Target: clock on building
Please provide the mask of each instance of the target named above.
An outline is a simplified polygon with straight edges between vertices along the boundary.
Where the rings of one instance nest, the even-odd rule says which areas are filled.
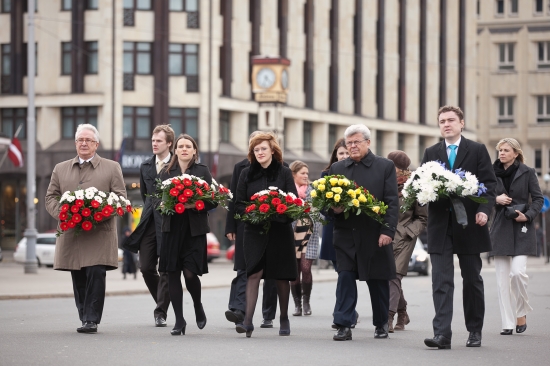
[[[258,85],[259,86],[264,89],[269,89],[275,83],[276,77],[275,73],[271,68],[263,67],[265,68],[260,69],[256,75],[256,81]]]
[[[286,103],[287,98],[289,73],[290,60],[276,56],[272,57],[268,56],[254,56],[252,59],[252,73],[251,77],[252,83],[252,90],[255,95],[255,100],[259,102],[265,102]]]

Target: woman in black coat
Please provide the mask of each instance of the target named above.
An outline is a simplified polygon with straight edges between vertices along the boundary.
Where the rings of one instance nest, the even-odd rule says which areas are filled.
[[[181,214],[163,215],[162,226],[162,238],[159,267],[159,272],[168,272],[169,291],[176,318],[176,322],[171,334],[176,335],[185,334],[186,323],[183,314],[183,290],[181,280],[182,270],[184,276],[186,287],[193,300],[197,325],[202,330],[206,324],[206,316],[201,301],[201,283],[198,276],[208,272],[207,257],[207,242],[206,235],[210,230],[208,223],[208,211],[214,208],[218,205],[206,202],[203,210],[196,210],[194,204],[185,203],[185,211]],[[175,153],[169,164],[161,172],[161,179],[164,180],[184,174],[192,175],[201,178],[210,184],[213,180],[208,167],[197,162],[198,152],[197,144],[191,136],[185,134],[179,136],[175,142]]]
[[[247,274],[246,299],[246,307],[244,323],[237,325],[236,331],[250,337],[254,328],[252,321],[258,296],[259,283],[262,278],[277,280],[277,293],[279,297],[280,313],[280,328],[279,335],[290,335],[290,326],[288,318],[288,306],[290,290],[289,281],[295,280],[297,276],[292,220],[282,216],[274,219],[268,232],[264,234],[263,225],[255,225],[245,222],[243,247]],[[256,193],[274,186],[285,192],[297,193],[291,171],[282,164],[282,152],[273,134],[262,133],[253,137],[250,142],[248,157],[251,163],[250,167],[244,169],[240,175],[234,210],[239,214],[245,214],[246,203]]]
[[[506,138],[499,141],[496,147],[499,152],[499,158],[492,164],[497,178],[496,201],[490,232],[493,249],[490,254],[494,256],[502,324],[502,335],[511,335],[515,324],[517,334],[526,331],[526,316],[532,309],[529,303],[527,292],[528,277],[526,273],[526,261],[528,255],[537,255],[536,233],[534,220],[543,205],[543,197],[538,182],[535,170],[523,164],[524,159],[520,144],[514,138]],[[518,216],[514,219],[506,219],[505,214],[506,208],[522,204],[526,205],[525,209],[515,211]]]

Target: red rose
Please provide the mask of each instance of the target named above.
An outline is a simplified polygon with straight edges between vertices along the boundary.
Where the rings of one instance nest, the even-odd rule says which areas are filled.
[[[80,199],[76,199],[75,201],[75,205],[79,207],[82,207],[84,205],[84,201]]]
[[[174,197],[177,197],[179,194],[179,190],[176,188],[172,188],[171,190],[170,188],[169,194]]]
[[[266,213],[269,211],[270,207],[268,204],[263,204],[259,206],[260,213],[261,212]]]
[[[264,195],[260,197],[259,196],[259,201],[262,202],[266,201],[268,197],[269,196]]]
[[[98,213],[95,213],[93,217],[95,221],[99,222],[103,220],[104,217],[102,213],[100,212],[96,212]]]
[[[73,215],[71,220],[75,222],[76,223],[80,223],[82,220],[82,216],[79,214],[77,213]]]
[[[190,198],[188,197],[192,197],[194,193],[193,192],[191,189],[185,189],[183,192],[183,194],[184,196]]]
[[[178,201],[182,203],[188,202],[186,201],[189,199],[182,194],[178,196]]]
[[[281,204],[281,200],[278,198],[273,198],[271,202],[271,203],[273,206],[277,206],[277,205]]]
[[[299,198],[297,198],[294,200],[294,204],[298,205],[296,206],[301,206],[303,205],[303,201]]]
[[[258,194],[254,194],[250,199],[253,201],[257,199],[258,198]]]
[[[89,217],[91,214],[91,210],[88,208],[83,208],[81,214],[84,217]]]
[[[172,184],[176,185],[181,183],[181,181],[179,179],[175,178],[174,178],[171,180]]]
[[[67,224],[69,228],[73,228],[76,227],[76,222],[72,220],[69,220],[67,223]]]
[[[203,201],[199,200],[195,202],[195,208],[198,210],[203,210],[205,205]]]
[[[126,208],[126,210],[129,214],[132,210],[132,206],[131,205],[127,205]]]
[[[60,220],[63,221],[67,220],[68,216],[67,212],[60,212],[59,217]]]
[[[68,211],[70,207],[69,204],[65,203],[67,204],[63,204],[61,207],[61,212],[66,212]]]
[[[256,205],[254,204],[250,204],[252,205],[247,206],[245,210],[246,213],[248,213],[252,211],[256,208]]]
[[[203,196],[203,191],[201,189],[197,188],[195,189],[196,193],[200,196]]]
[[[124,209],[123,211],[122,207],[118,207],[116,211],[119,216],[123,216],[124,214]]]
[[[180,191],[184,189],[184,185],[182,184],[178,184],[174,187],[179,190],[180,190]]]
[[[288,194],[285,198],[286,202],[291,204],[292,203],[294,202],[294,199],[289,195]]]
[[[304,211],[305,213],[309,213],[311,211],[311,207],[307,207]]]
[[[69,228],[69,227],[68,223],[64,222],[63,221],[60,225],[60,229],[63,231],[67,231]]]
[[[79,212],[79,207],[75,205],[71,206],[70,210],[72,213],[76,213]]]
[[[276,209],[277,213],[282,214],[286,212],[287,210],[287,206],[283,204],[279,204],[281,205],[278,205]]]
[[[98,201],[94,200],[91,201],[91,205],[93,208],[97,208],[101,205],[100,204]]]
[[[177,203],[174,207],[175,210],[178,214],[182,214],[185,210],[185,208],[183,204],[181,203]]]
[[[213,191],[212,190],[211,195],[211,196],[214,201],[215,197],[215,192]]]
[[[91,222],[86,220],[82,222],[81,226],[83,230],[88,231],[92,229],[93,225]]]
[[[280,194],[276,191],[271,191],[268,193],[272,196],[277,196]]]
[[[184,186],[188,186],[192,185],[192,181],[190,179],[186,178],[183,179],[183,184]]]

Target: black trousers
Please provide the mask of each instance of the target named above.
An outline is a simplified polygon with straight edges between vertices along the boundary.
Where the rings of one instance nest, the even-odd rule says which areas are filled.
[[[71,270],[71,275],[72,279],[75,302],[79,315],[81,321],[93,322],[99,324],[101,320],[104,306],[106,286],[106,267],[102,265],[96,265],[94,266],[84,267],[79,270]]]
[[[237,276],[231,281],[230,296],[228,306],[229,310],[239,310],[245,313],[246,299],[246,287],[247,277],[246,270],[237,270]],[[277,293],[276,280],[264,280],[263,289],[263,297],[262,308],[263,318],[267,320],[272,320],[276,317],[277,301]]]
[[[453,313],[454,278],[453,247],[453,237],[447,234],[444,243],[443,253],[439,254],[433,253],[429,255],[432,263],[432,284],[433,300],[435,311],[435,316],[433,320],[434,335],[442,335],[450,339],[452,336],[451,325]],[[463,304],[466,327],[469,332],[481,332],[483,325],[485,308],[484,297],[484,289],[483,280],[480,274],[482,266],[482,261],[479,254],[466,255],[462,254],[458,254],[459,263],[463,282]]]
[[[357,322],[355,309],[357,302],[357,287],[356,283],[357,273],[352,271],[340,271],[338,274],[338,279],[336,291],[336,302],[334,310],[334,323],[341,326],[348,327]],[[369,288],[373,318],[373,326],[382,326],[388,322],[389,300],[389,280],[384,280],[373,279],[365,281]]]
[[[158,273],[157,269],[158,259],[156,233],[154,220],[151,220],[145,231],[140,244],[140,259],[141,271],[146,285],[156,304],[156,307],[154,311],[154,318],[161,317],[165,320],[167,317],[167,312],[170,302],[170,298],[168,286],[168,273]]]

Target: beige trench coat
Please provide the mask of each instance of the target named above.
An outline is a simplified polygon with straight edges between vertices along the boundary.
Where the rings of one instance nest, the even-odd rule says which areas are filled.
[[[96,153],[91,162],[80,166],[78,156],[71,160],[65,161],[56,165],[52,173],[51,180],[45,198],[46,209],[54,218],[58,219],[61,205],[58,200],[64,192],[94,187],[101,191],[114,193],[126,197],[126,191],[121,169],[118,163],[101,157]],[[79,235],[75,235],[74,230],[68,230],[57,239],[54,262],[54,270],[78,270],[84,267],[96,265],[105,265],[109,271],[118,267],[118,240],[115,217],[111,217],[98,225],[89,232],[82,231]]]
[[[408,270],[408,264],[415,246],[417,238],[423,229],[426,228],[427,220],[428,206],[421,206],[416,202],[414,206],[409,210],[403,213],[399,212],[397,229],[394,237],[393,248],[394,256],[396,263],[396,272],[406,277]],[[403,204],[403,198],[399,197],[399,202],[400,208]]]

